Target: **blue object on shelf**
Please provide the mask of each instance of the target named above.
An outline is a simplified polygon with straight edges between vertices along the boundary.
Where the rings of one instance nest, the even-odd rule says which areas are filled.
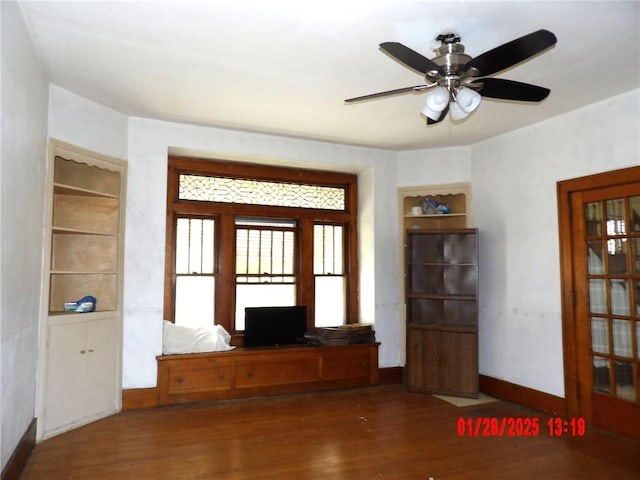
[[[432,198],[426,198],[423,202],[422,207],[425,214],[446,214],[451,213],[447,205],[443,203],[439,202]]]
[[[81,299],[75,302],[65,302],[64,307],[65,312],[72,312],[81,313],[92,312],[96,310],[97,301],[95,297],[91,296],[86,296]]]

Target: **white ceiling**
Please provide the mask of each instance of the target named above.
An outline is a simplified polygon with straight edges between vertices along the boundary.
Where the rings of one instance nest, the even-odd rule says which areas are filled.
[[[56,1],[19,1],[29,32],[54,84],[129,115],[397,150],[470,144],[543,120],[640,86],[640,3],[636,1],[524,1],[326,0],[317,3],[298,0],[212,0],[208,1],[80,2]],[[495,76],[550,87],[551,95],[539,104],[484,100],[478,110],[465,120],[454,125],[449,118],[428,128],[420,114],[425,94],[408,94],[345,106],[346,98],[423,83],[424,79],[378,50],[378,43],[396,40],[432,59],[437,34],[452,31],[460,35],[469,55],[474,56],[540,28],[551,30],[558,37],[558,44],[541,55]]]

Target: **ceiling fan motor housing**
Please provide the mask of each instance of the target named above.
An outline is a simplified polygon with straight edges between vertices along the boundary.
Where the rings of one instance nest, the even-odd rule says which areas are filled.
[[[443,86],[449,89],[460,87],[461,82],[461,73],[464,69],[464,66],[473,58],[464,53],[465,49],[464,45],[457,43],[450,43],[446,42],[436,49],[437,56],[432,59],[434,63],[441,67],[441,72],[435,71],[427,72],[426,77],[427,81],[436,82],[439,86]]]

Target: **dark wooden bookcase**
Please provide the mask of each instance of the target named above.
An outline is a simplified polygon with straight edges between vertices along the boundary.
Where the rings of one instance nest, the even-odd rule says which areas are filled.
[[[409,390],[477,398],[478,392],[478,237],[477,229],[410,229],[406,231],[405,273],[406,277],[405,291],[407,332],[406,384]]]

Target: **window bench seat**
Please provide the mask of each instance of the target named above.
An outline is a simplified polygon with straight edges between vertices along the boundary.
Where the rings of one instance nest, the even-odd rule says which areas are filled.
[[[158,405],[168,405],[216,399],[227,399],[373,385],[378,384],[378,343],[337,346],[303,346],[264,348],[238,348],[230,351],[192,354],[158,355]]]

